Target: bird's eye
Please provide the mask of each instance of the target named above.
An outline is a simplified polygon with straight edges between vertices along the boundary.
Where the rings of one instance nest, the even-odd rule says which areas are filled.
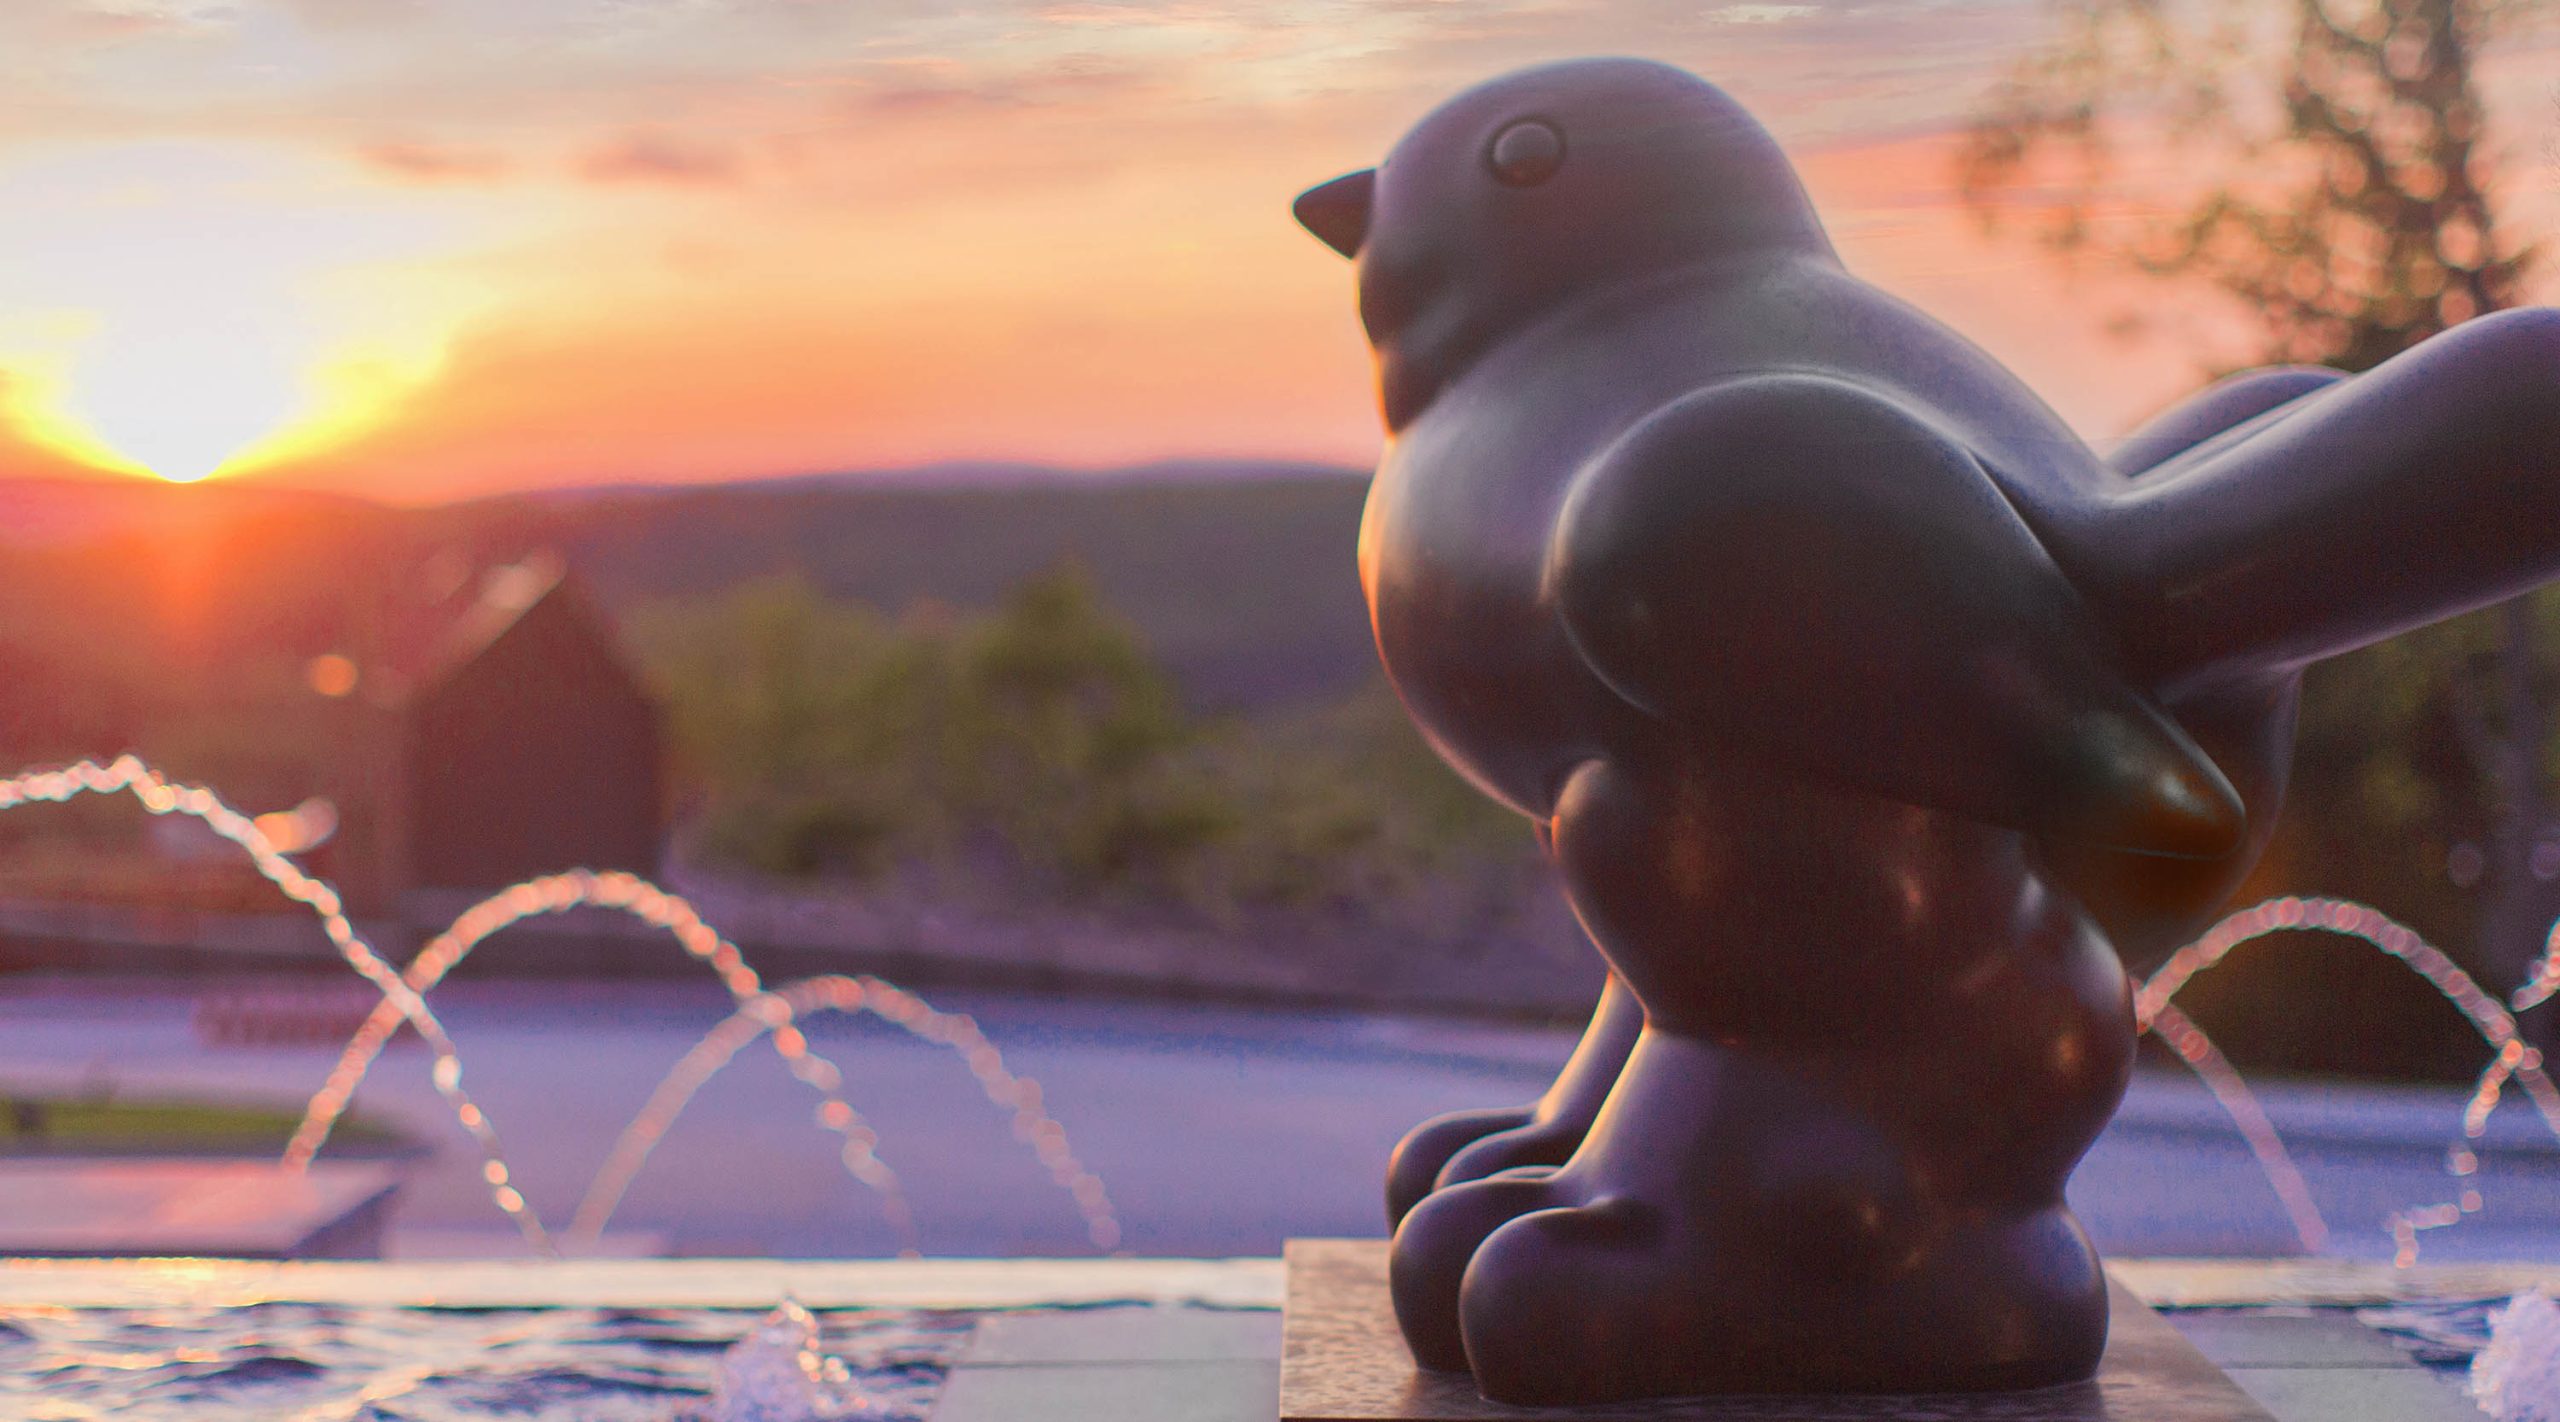
[[[1495,136],[1487,152],[1487,160],[1496,179],[1510,187],[1530,187],[1544,182],[1558,170],[1564,155],[1564,137],[1556,127],[1541,120],[1525,120],[1508,125]]]

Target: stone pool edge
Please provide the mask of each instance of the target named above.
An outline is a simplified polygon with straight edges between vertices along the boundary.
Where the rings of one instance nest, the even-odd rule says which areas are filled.
[[[1277,1310],[1284,1294],[1282,1267],[1278,1259],[921,1259],[822,1261],[744,1259],[379,1262],[12,1258],[0,1261],[0,1307],[218,1307],[270,1302],[398,1307],[652,1307],[769,1308],[786,1295],[813,1309],[859,1307],[981,1309],[1115,1303]]]
[[[291,1302],[350,1305],[484,1307],[768,1307],[786,1294],[812,1307],[1012,1308],[1064,1304],[1132,1303],[1277,1310],[1286,1290],[1279,1258],[1226,1259],[1112,1258],[1003,1259],[957,1258],[827,1261],[751,1259],[421,1261],[414,1262],[15,1258],[0,1260],[0,1306],[123,1307]],[[2368,1261],[2265,1258],[2138,1258],[2109,1260],[2110,1268],[2148,1304],[2170,1308],[2286,1304],[2339,1307],[2412,1300],[2503,1296],[2536,1286],[2560,1291],[2560,1263],[2424,1263],[2405,1269]]]

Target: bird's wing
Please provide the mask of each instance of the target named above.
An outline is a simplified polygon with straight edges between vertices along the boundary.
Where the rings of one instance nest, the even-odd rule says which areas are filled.
[[[2126,437],[2106,456],[2109,467],[2126,477],[2140,476],[2213,441],[2231,438],[2239,428],[2282,411],[2298,409],[2298,400],[2346,378],[2346,372],[2315,366],[2277,366],[2247,370],[2224,379],[2150,419]]]
[[[2256,422],[2204,443],[2138,480],[2074,533],[2069,565],[2136,659],[2143,684],[2180,690],[2261,680],[2560,579],[2560,308],[2519,308],[2477,318]]]
[[[1817,375],[1771,375],[1721,384],[1693,394],[1641,424],[1576,475],[1548,557],[1547,588],[1583,657],[1617,693],[1657,717],[1818,778],[2020,829],[2147,853],[2210,858],[2238,843],[2244,815],[2233,789],[2188,736],[2112,669],[2104,638],[2043,548],[1969,452],[1904,408],[1859,386]]]

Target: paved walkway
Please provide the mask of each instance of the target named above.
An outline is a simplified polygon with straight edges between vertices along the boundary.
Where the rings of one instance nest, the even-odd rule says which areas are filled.
[[[1144,1255],[1275,1255],[1286,1237],[1377,1233],[1377,1182],[1386,1151],[1409,1124],[1439,1110],[1530,1097],[1572,1044],[1570,1032],[1369,1017],[1067,999],[967,996],[937,1003],[971,1012],[1016,1069],[1039,1079],[1076,1152],[1108,1182],[1131,1251]],[[464,1054],[467,1080],[507,1142],[518,1183],[548,1220],[564,1221],[614,1138],[666,1069],[723,1014],[726,999],[707,987],[514,982],[456,982],[435,998]],[[623,1248],[698,1255],[861,1256],[891,1252],[895,1239],[811,1116],[817,1099],[759,1046],[709,1085],[669,1135],[614,1220]],[[846,1094],[880,1129],[882,1154],[905,1178],[928,1251],[959,1256],[1088,1253],[1082,1221],[951,1055],[875,1023],[820,1019],[812,1041],[846,1070]],[[29,1085],[296,1102],[322,1079],[335,1049],[319,1045],[241,1045],[199,1040],[191,987],[88,979],[0,982],[0,1089]],[[2114,1255],[2277,1254],[2295,1249],[2293,1230],[2256,1164],[2203,1090],[2181,1075],[2145,1076],[2075,1182],[2073,1201]],[[2391,1211],[2458,1195],[2440,1161],[2460,1122],[2458,1090],[2263,1086],[2345,1256],[2388,1258]],[[428,1082],[423,1052],[396,1046],[358,1097],[362,1110],[403,1123],[437,1147],[405,1191],[393,1224],[394,1253],[507,1255],[522,1248],[489,1201],[477,1158]],[[2560,1147],[2520,1101],[2499,1112],[2477,1177],[2487,1207],[2460,1227],[2425,1236],[2427,1259],[2560,1259]]]

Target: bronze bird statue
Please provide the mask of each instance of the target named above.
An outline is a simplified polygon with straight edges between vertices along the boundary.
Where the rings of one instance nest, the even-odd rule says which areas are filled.
[[[2560,310],[2526,309],[2475,320],[2361,376],[2289,367],[2225,380],[2101,458],[1995,359],[1844,268],[1776,142],[1722,90],[1671,66],[1601,59],[1532,68],[1465,91],[1424,118],[1378,165],[1305,192],[1296,216],[1355,266],[1389,437],[1360,532],[1359,565],[1386,671],[1424,736],[1469,781],[1530,820],[1613,978],[1580,1052],[1538,1106],[1441,1118],[1410,1135],[1391,1166],[1392,1294],[1418,1363],[1472,1374],[1488,1398],[1531,1404],[1733,1392],[2005,1390],[2089,1377],[2108,1317],[2099,1260],[2062,1198],[2068,1174],[2118,1106],[2134,1051],[2126,962],[2155,962],[2207,922],[2265,846],[2284,791],[2300,674],[2307,664],[2560,576]]]

